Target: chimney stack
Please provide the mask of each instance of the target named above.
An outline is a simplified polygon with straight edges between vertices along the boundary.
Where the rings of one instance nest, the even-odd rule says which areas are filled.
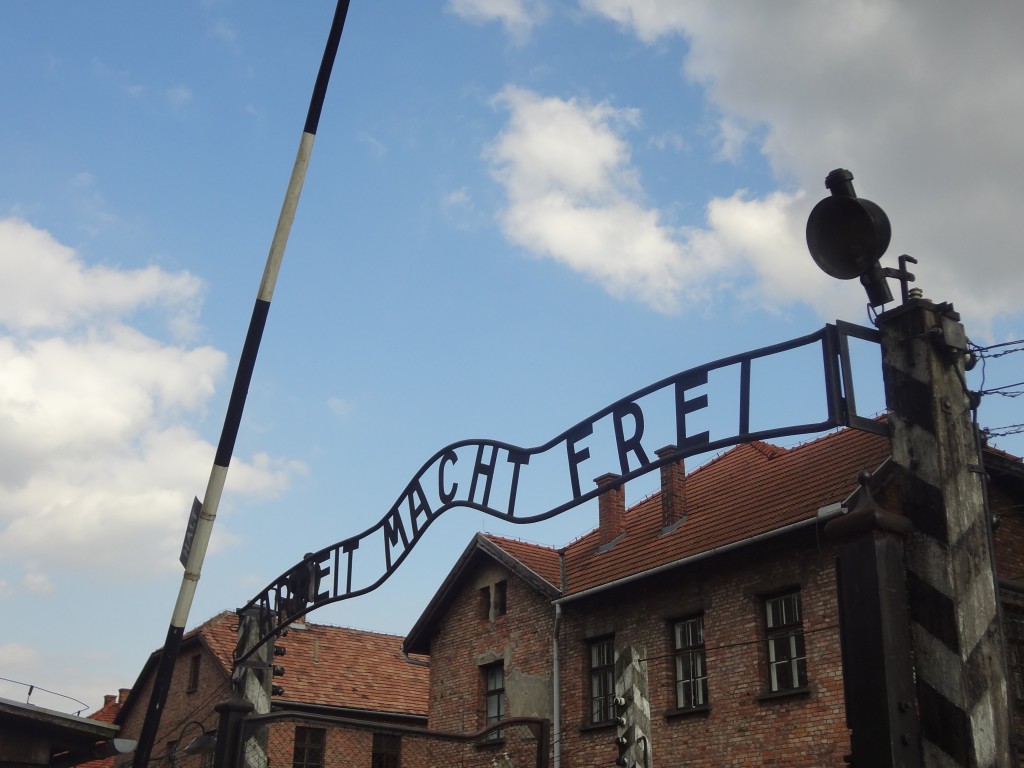
[[[685,469],[684,459],[663,465],[660,470],[661,484],[662,518],[663,529],[685,521],[686,516]],[[674,453],[677,449],[675,445],[669,445],[656,451],[659,458],[664,458]]]
[[[593,480],[601,491],[599,498],[599,545],[603,546],[610,543],[624,532],[625,502],[624,487],[620,485],[616,488],[612,485],[621,476],[611,473],[607,473]]]

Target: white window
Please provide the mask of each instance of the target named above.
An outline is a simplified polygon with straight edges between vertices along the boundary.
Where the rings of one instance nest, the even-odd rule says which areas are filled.
[[[806,657],[802,621],[801,600],[799,590],[767,598],[764,603],[765,609],[769,692],[800,689],[805,687],[807,683]]]
[[[614,694],[614,664],[615,658],[613,637],[607,637],[591,641],[590,646],[590,700],[591,724],[610,722],[615,716],[613,702]]]
[[[704,640],[704,623],[703,616],[694,616],[673,623],[673,640],[675,659],[676,706],[680,709],[690,709],[706,706],[708,699],[706,659]]]

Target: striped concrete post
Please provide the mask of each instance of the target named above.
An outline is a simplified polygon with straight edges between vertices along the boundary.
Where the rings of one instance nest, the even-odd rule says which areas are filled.
[[[893,458],[899,469],[901,508],[915,526],[907,542],[907,586],[924,766],[984,768],[1010,765],[1008,705],[989,526],[983,500],[981,461],[973,431],[970,403],[963,376],[967,337],[952,306],[915,298],[877,318],[882,338],[883,373],[892,439]]]
[[[232,677],[233,689],[240,692],[245,700],[253,704],[252,714],[268,714],[271,710],[271,702],[273,675],[273,639],[262,644],[259,649],[244,662],[235,665]],[[244,768],[267,768],[269,764],[266,728],[262,728],[257,733],[249,733],[243,741],[240,765]],[[260,632],[258,610],[239,611],[238,643],[236,649],[236,658],[250,651],[259,642]]]
[[[623,710],[618,719],[617,740],[622,739],[623,747],[620,751],[620,757],[616,764],[630,768],[653,768],[651,737],[651,715],[648,694],[648,681],[646,653],[642,647],[628,646],[618,652],[614,666],[615,692]]]

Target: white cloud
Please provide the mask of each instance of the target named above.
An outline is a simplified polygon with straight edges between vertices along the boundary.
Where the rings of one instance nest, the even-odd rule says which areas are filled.
[[[4,660],[2,677],[8,679],[0,679],[0,697],[22,702],[62,712],[87,715],[100,707],[103,692],[115,693],[127,682],[99,671],[95,667],[104,665],[110,658],[78,650],[71,646],[58,654],[45,654],[26,644],[11,642],[0,644],[0,657]]]
[[[50,234],[16,218],[0,219],[0,325],[17,332],[48,330],[61,331],[79,323],[110,319],[146,306],[157,306],[171,310],[171,317],[192,316],[201,287],[199,279],[187,273],[170,274],[154,266],[133,270],[123,270],[102,266],[88,266],[80,261],[73,250],[57,242]]]
[[[687,143],[683,135],[676,132],[668,131],[649,139],[649,145],[654,147],[659,150],[664,151],[670,149],[676,151],[683,151],[686,147]]]
[[[5,643],[0,645],[0,658],[3,658],[6,664],[10,664],[13,669],[17,669],[40,660],[40,655],[37,650],[29,646],[18,643]],[[5,696],[9,698],[24,698],[24,692],[19,696]],[[8,690],[5,688],[0,690]]]
[[[963,3],[906,4],[893,0],[863,0],[847,3],[796,2],[784,4],[659,0],[579,0],[584,8],[612,20],[646,43],[676,34],[686,40],[685,76],[706,88],[708,100],[721,114],[723,155],[735,158],[742,143],[755,136],[778,177],[793,194],[805,194],[797,209],[789,210],[785,240],[802,250],[802,230],[815,199],[824,196],[823,177],[836,166],[854,171],[857,191],[882,205],[892,219],[894,236],[888,263],[900,252],[909,252],[921,261],[915,271],[927,297],[951,300],[983,324],[999,313],[1019,313],[1024,274],[1019,268],[1015,212],[1024,205],[1024,154],[1019,151],[1018,127],[1024,119],[1024,59],[1019,52],[1019,30],[1024,28],[1024,5],[1017,2],[993,2],[983,14]],[[709,214],[728,215],[733,225],[756,227],[767,209],[784,210],[783,198],[770,196],[760,200],[741,198],[711,202]],[[778,247],[766,240],[762,248],[751,244],[746,252],[751,264],[761,270]],[[759,270],[765,290],[778,288]],[[744,130],[754,125],[760,130],[744,135]]]
[[[237,31],[230,23],[223,19],[219,19],[211,24],[208,31],[209,36],[219,40],[230,44],[235,42],[237,38]]]
[[[545,98],[524,89],[507,87],[494,102],[510,111],[509,124],[488,149],[493,174],[505,187],[509,203],[501,218],[504,232],[511,240],[536,253],[552,258],[594,279],[615,296],[637,298],[664,312],[678,308],[680,295],[697,298],[687,287],[697,262],[686,258],[674,232],[663,224],[657,211],[646,207],[628,146],[620,131],[638,124],[639,116],[635,110],[615,108],[606,103],[592,104],[582,101]]]
[[[28,592],[35,595],[44,597],[52,595],[54,591],[51,583],[46,575],[33,570],[32,572],[26,573],[22,580],[22,586]]]
[[[709,302],[724,288],[743,293],[746,302],[771,309],[802,299],[827,311],[833,308],[838,288],[811,268],[796,220],[802,216],[803,197],[779,193],[763,200],[751,200],[743,193],[709,202],[705,228],[675,228],[666,224],[660,211],[648,205],[630,154],[624,131],[639,124],[637,111],[581,101],[542,97],[524,89],[508,88],[495,101],[512,113],[506,128],[487,150],[494,176],[504,185],[509,202],[500,220],[507,237],[532,252],[553,259],[599,282],[613,296],[638,300],[661,312],[673,312]]]
[[[365,131],[359,131],[356,136],[357,141],[368,146],[372,156],[376,158],[381,158],[388,154],[388,150],[386,145],[374,136]]]
[[[534,27],[545,19],[548,13],[547,0],[448,0],[448,10],[474,23],[500,22],[515,41],[522,42],[527,38]]]
[[[328,409],[338,418],[343,420],[349,417],[353,411],[353,407],[352,403],[344,399],[336,397],[332,397],[327,400]]]
[[[191,103],[193,96],[191,89],[184,85],[179,85],[167,89],[165,94],[169,104],[176,109],[181,109]]]
[[[143,306],[154,306],[172,317],[192,311],[201,283],[188,273],[171,274],[154,267],[134,271],[85,265],[74,251],[23,220],[0,220],[0,323],[10,332],[0,334],[0,406],[0,560],[7,566],[23,562],[28,575],[17,588],[40,592],[51,587],[29,563],[52,562],[52,552],[60,552],[59,566],[76,570],[112,570],[127,578],[142,577],[174,566],[192,496],[204,489],[215,448],[186,424],[201,415],[227,365],[224,353],[210,347],[191,347],[165,343],[125,324],[124,319]],[[227,490],[261,497],[279,493],[302,465],[258,455],[249,461],[234,459]],[[215,536],[215,547],[228,543],[231,535]],[[6,573],[9,590],[16,583]]]

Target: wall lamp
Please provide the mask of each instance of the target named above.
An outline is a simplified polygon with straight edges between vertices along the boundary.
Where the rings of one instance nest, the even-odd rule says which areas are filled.
[[[203,724],[197,720],[189,720],[182,726],[174,748],[170,754],[170,762],[172,767],[179,752],[188,756],[210,754],[215,750],[217,734],[216,730],[207,730]],[[184,734],[190,725],[198,725],[203,732],[181,749],[180,745]]]
[[[859,278],[866,291],[871,308],[881,306],[894,300],[886,281],[890,276],[901,280],[903,302],[908,298],[907,284],[915,279],[905,268],[906,262],[917,263],[910,256],[900,256],[900,269],[882,268],[880,259],[888,247],[891,239],[891,227],[888,217],[880,207],[872,201],[857,197],[852,182],[853,174],[847,169],[835,169],[827,175],[825,184],[832,194],[817,203],[810,213],[806,229],[807,245],[813,260],[827,274],[838,279]]]

